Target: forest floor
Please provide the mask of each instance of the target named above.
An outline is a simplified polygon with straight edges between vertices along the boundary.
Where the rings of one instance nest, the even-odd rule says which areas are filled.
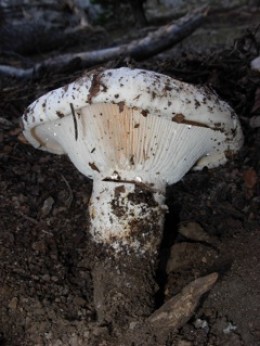
[[[167,335],[163,343],[140,332],[138,345],[215,346],[260,346],[260,194],[259,176],[260,170],[260,128],[252,127],[252,116],[260,116],[260,73],[250,70],[250,61],[259,54],[259,33],[253,33],[260,13],[242,9],[239,16],[223,13],[211,18],[204,27],[170,51],[141,63],[131,62],[133,66],[155,70],[194,84],[207,84],[216,90],[235,110],[240,118],[245,138],[243,149],[223,167],[197,172],[191,171],[178,183],[168,188],[167,201],[170,211],[166,221],[164,240],[162,244],[157,280],[165,301],[178,293],[183,287],[194,279],[215,271],[220,274],[217,283],[202,301],[192,317],[182,328]],[[50,346],[111,345],[106,339],[108,326],[95,324],[92,277],[93,253],[88,235],[87,211],[92,185],[90,181],[79,173],[66,156],[57,156],[37,150],[23,142],[19,122],[26,106],[46,91],[65,84],[80,75],[78,71],[68,76],[64,74],[46,74],[35,80],[19,81],[10,78],[2,81],[0,93],[0,117],[1,121],[0,144],[1,151],[0,214],[0,345],[13,346]],[[204,38],[217,36],[219,38],[206,46]],[[125,65],[124,61],[109,63],[114,66]],[[233,35],[237,37],[235,44],[229,40]],[[95,45],[95,36],[91,41],[91,50]],[[225,28],[222,38],[218,29]],[[227,35],[227,27],[232,36]],[[103,45],[99,40],[97,46]]]

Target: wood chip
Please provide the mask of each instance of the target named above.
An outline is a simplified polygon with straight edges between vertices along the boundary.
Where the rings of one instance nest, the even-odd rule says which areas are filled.
[[[169,300],[161,307],[152,314],[147,320],[147,322],[153,330],[157,330],[161,334],[167,335],[169,333],[180,328],[192,317],[202,295],[211,289],[216,282],[218,278],[218,273],[213,273],[195,280],[189,284],[178,294]]]

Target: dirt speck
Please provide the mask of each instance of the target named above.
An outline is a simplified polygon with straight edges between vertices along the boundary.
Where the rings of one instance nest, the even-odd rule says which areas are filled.
[[[89,162],[89,167],[90,165],[91,169],[100,173],[100,170],[99,169],[94,162]]]

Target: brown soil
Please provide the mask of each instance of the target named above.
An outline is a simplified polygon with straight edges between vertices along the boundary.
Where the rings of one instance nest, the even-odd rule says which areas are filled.
[[[232,47],[206,55],[187,54],[178,59],[170,56],[133,65],[153,69],[189,82],[208,84],[233,106],[241,120],[245,137],[245,144],[238,156],[231,159],[225,166],[209,171],[191,172],[181,181],[168,189],[168,204],[170,211],[166,221],[164,239],[161,246],[160,263],[157,274],[158,291],[156,297],[157,307],[179,292],[185,285],[197,278],[216,271],[221,275],[218,282],[201,303],[188,323],[158,340],[156,330],[144,335],[139,327],[134,345],[215,346],[220,345],[255,346],[260,345],[260,256],[259,189],[260,129],[249,127],[250,117],[260,114],[260,108],[251,111],[255,103],[255,93],[260,84],[260,75],[250,70],[249,63],[259,52],[259,43],[255,42],[255,35],[249,32]],[[117,338],[109,324],[97,324],[93,301],[93,282],[92,277],[96,252],[88,235],[87,207],[91,191],[91,182],[79,173],[65,156],[57,156],[36,150],[22,142],[19,120],[26,106],[41,94],[74,79],[80,72],[69,75],[44,75],[38,80],[22,82],[9,79],[1,82],[0,115],[2,129],[0,133],[1,163],[0,204],[0,345],[13,346],[51,345],[55,346],[106,345],[117,344]],[[121,337],[120,345],[129,345],[128,340]],[[193,222],[201,225],[200,232]],[[113,62],[114,67],[123,63]],[[141,285],[137,278],[136,287]],[[186,226],[186,233],[181,226]]]

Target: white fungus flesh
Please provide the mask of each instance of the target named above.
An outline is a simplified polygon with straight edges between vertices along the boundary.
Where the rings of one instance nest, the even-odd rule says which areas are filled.
[[[23,117],[25,138],[36,148],[58,154],[67,154],[81,173],[94,180],[93,196],[90,205],[92,220],[92,233],[97,242],[113,240],[114,247],[129,242],[129,231],[126,225],[131,215],[140,217],[142,206],[133,213],[132,205],[123,217],[108,218],[111,213],[108,198],[114,198],[113,188],[118,188],[118,183],[126,183],[125,191],[131,191],[137,185],[163,196],[167,184],[172,184],[181,179],[190,168],[214,167],[226,162],[229,155],[238,151],[243,142],[243,136],[237,116],[227,103],[219,99],[215,93],[206,88],[196,87],[155,72],[138,69],[121,68],[89,73],[69,85],[47,93],[30,105]],[[163,220],[165,210],[163,206],[164,198],[159,198],[157,211]],[[99,218],[95,216],[100,213],[106,216],[106,225],[102,225]],[[102,192],[109,181],[106,198]],[[102,197],[103,203],[98,211],[98,199]],[[127,192],[121,200],[127,201]]]

